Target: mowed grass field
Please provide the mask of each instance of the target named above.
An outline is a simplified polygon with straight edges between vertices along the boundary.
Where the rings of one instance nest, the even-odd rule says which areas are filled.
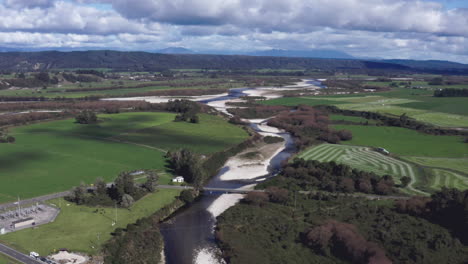
[[[50,204],[60,207],[61,212],[53,223],[46,224],[33,229],[26,229],[0,236],[1,241],[26,253],[33,251],[37,252],[42,255],[47,255],[61,248],[66,248],[72,251],[93,254],[99,252],[103,244],[111,238],[111,233],[117,228],[125,228],[127,224],[136,222],[138,219],[150,215],[173,201],[175,197],[179,195],[180,190],[159,190],[155,193],[149,194],[138,201],[128,209],[118,208],[119,209],[81,206],[59,199],[49,201]],[[117,221],[116,225],[111,225],[115,218],[117,212]]]
[[[430,169],[430,173],[432,174],[430,178],[429,184],[429,188],[433,190],[439,190],[444,187],[449,188],[456,188],[462,190],[468,190],[468,177],[455,172],[439,169]]]
[[[127,113],[98,116],[102,121],[95,125],[82,125],[74,123],[74,119],[47,122],[12,128],[9,133],[17,139],[15,144],[1,144],[0,149],[0,203],[15,200],[19,196],[23,199],[65,190],[77,185],[82,181],[92,183],[97,177],[101,177],[108,181],[112,181],[120,172],[141,169],[153,169],[164,170],[165,166],[164,151],[185,148],[208,155],[239,143],[249,136],[244,130],[227,122],[219,117],[207,115],[200,115],[200,124],[194,124],[183,122],[173,122],[175,114],[169,113]]]
[[[372,172],[378,175],[391,175],[396,183],[400,183],[400,178],[404,176],[410,177],[413,181],[407,186],[408,191],[417,194],[427,194],[424,192],[417,189],[413,186],[417,181],[418,177],[418,169],[408,163],[379,153],[369,148],[365,147],[341,145],[324,144],[312,147],[300,153],[298,157],[307,160],[316,160],[322,162],[328,162],[333,161],[337,163],[345,164],[360,170]]]
[[[431,192],[437,191],[443,188],[456,188],[462,190],[468,189],[468,175],[447,170],[434,168],[423,168],[412,163],[409,163],[377,152],[367,147],[343,145],[321,144],[323,145],[314,146],[305,150],[297,156],[307,160],[316,160],[322,162],[328,162],[333,161],[341,164],[345,164],[360,170],[372,172],[378,175],[383,175],[387,174],[393,176],[395,182],[400,183],[401,177],[406,176],[410,177],[412,181],[403,191],[407,193],[421,195],[427,195]],[[405,159],[410,159],[406,156]]]

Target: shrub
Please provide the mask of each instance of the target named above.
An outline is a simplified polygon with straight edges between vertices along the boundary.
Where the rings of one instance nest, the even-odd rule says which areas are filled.
[[[92,124],[97,123],[98,120],[96,114],[93,112],[86,110],[81,112],[75,117],[76,123],[83,124]]]

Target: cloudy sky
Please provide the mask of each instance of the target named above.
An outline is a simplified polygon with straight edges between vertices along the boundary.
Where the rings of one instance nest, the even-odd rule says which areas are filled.
[[[0,47],[23,48],[101,48],[127,50],[154,50],[169,47],[183,47],[199,51],[216,50],[245,51],[272,49],[304,50],[309,49],[337,49],[359,57],[434,59],[450,60],[468,63],[468,0],[462,0],[186,0],[0,0]]]

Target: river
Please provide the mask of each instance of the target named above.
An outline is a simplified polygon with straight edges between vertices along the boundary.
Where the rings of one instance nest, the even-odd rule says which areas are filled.
[[[161,232],[164,238],[165,248],[165,260],[167,264],[190,264],[225,263],[219,256],[220,251],[215,242],[214,231],[216,223],[216,217],[228,208],[234,205],[243,197],[239,194],[225,194],[212,192],[205,194],[196,202],[189,207],[179,211],[161,225]],[[264,135],[279,136],[285,138],[285,143],[269,158],[266,170],[253,170],[252,174],[246,176],[245,169],[241,167],[229,166],[235,157],[231,158],[215,177],[208,182],[207,187],[234,188],[251,188],[260,181],[273,176],[280,170],[282,162],[291,156],[296,151],[290,135],[267,125],[265,120],[251,120],[250,127]],[[214,106],[219,110],[225,110],[225,102],[235,100],[242,96],[262,91],[263,94],[274,91],[278,91],[279,88],[239,88],[231,89],[228,95],[201,102]],[[302,88],[312,85],[316,88],[323,88],[320,82],[315,80],[306,80],[296,85],[282,88],[282,90]],[[234,179],[225,176],[228,174],[240,176]]]

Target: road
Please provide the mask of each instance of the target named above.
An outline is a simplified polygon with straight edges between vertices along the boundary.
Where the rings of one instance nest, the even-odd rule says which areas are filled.
[[[6,246],[2,244],[0,244],[0,253],[2,253],[8,256],[21,262],[21,263],[30,264],[43,264],[43,263],[31,258],[28,256],[24,254]]]
[[[66,192],[63,192],[51,194],[46,195],[24,200],[21,200],[21,204],[30,204],[38,202],[40,203],[49,200],[64,197],[70,194],[72,192],[68,191],[64,191]],[[17,202],[9,202],[11,203],[0,204],[0,210],[2,210],[8,208],[17,206]]]

